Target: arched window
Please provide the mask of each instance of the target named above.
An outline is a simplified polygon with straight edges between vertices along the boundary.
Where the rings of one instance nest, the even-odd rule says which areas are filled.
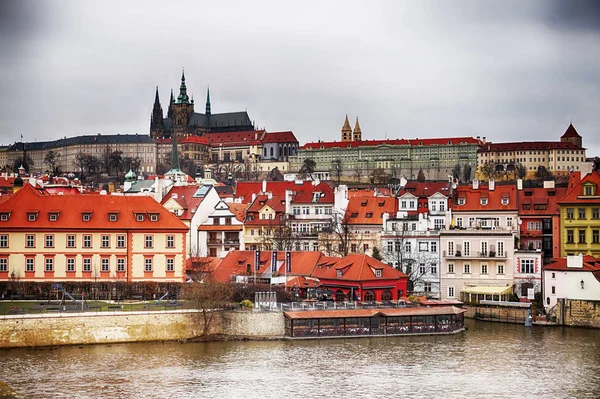
[[[274,150],[272,146],[270,149],[270,157],[273,157],[274,155]]]
[[[387,290],[382,293],[382,301],[391,301],[392,299],[392,293],[388,290]]]
[[[263,153],[264,151],[264,155],[262,156],[267,157],[267,148],[264,148]]]
[[[366,291],[364,295],[364,301],[367,302],[371,302],[375,301],[375,295],[373,291]]]

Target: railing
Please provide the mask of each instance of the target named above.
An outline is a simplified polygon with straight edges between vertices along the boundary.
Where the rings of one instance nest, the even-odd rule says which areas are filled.
[[[218,239],[209,239],[208,241],[208,245],[218,245],[222,244],[222,240]]]
[[[454,258],[460,257],[461,258],[474,259],[489,258],[493,258],[506,259],[506,253],[499,254],[499,253],[492,251],[487,252],[483,251],[472,252],[466,253],[460,251],[456,251],[453,255],[445,250],[441,252],[443,257]]]

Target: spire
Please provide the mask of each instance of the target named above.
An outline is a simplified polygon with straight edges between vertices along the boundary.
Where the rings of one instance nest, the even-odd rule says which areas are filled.
[[[357,116],[353,134],[353,141],[361,141],[362,139],[362,134],[358,119],[358,117]]]
[[[205,112],[206,116],[210,116],[211,114],[211,109],[210,94],[209,87],[207,87],[207,93],[206,104],[206,108]]]
[[[345,121],[343,127],[341,131],[342,135],[341,136],[341,141],[351,141],[352,139],[352,130],[349,123],[348,116],[346,113]]]
[[[189,104],[189,98],[187,94],[187,89],[186,85],[185,80],[184,70],[182,70],[182,75],[181,79],[180,92],[179,97],[178,95],[176,104]]]
[[[173,91],[171,88],[170,99],[168,110],[168,118],[172,118],[172,106],[175,102]]]
[[[152,137],[162,136],[164,132],[163,123],[163,111],[160,102],[159,95],[158,86],[156,86],[155,99],[151,116],[151,120],[150,131]]]

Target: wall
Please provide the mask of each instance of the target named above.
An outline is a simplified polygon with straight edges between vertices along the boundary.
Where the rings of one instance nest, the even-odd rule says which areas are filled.
[[[98,344],[125,342],[159,341],[191,339],[203,335],[203,318],[199,311],[170,311],[89,313],[83,314],[55,314],[6,316],[0,319],[0,348],[67,345]],[[210,334],[222,334],[234,336],[259,337],[280,337],[284,335],[284,318],[281,312],[248,312],[230,312],[215,316],[210,330]]]
[[[482,320],[511,323],[519,323],[517,324],[525,323],[525,319],[527,318],[529,310],[528,308],[509,308],[497,307],[475,306],[467,306],[464,308],[468,311],[463,316],[467,318],[473,318]]]
[[[556,314],[558,323],[563,325],[585,327],[600,328],[600,301],[588,300],[577,300],[565,299],[564,302],[562,300],[558,301],[557,310]]]

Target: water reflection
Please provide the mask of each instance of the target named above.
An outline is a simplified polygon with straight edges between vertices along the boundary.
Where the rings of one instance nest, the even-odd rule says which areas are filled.
[[[94,398],[99,397],[118,398],[196,398],[200,397],[223,398],[333,397],[345,396],[362,398],[397,397],[415,398],[430,397],[550,397],[554,398],[581,397],[597,397],[600,353],[600,332],[595,330],[534,327],[530,330],[520,326],[467,321],[468,332],[451,336],[417,337],[392,337],[303,341],[127,344],[104,346],[68,347],[41,350],[29,349],[3,351],[0,372],[6,382],[28,398]]]

